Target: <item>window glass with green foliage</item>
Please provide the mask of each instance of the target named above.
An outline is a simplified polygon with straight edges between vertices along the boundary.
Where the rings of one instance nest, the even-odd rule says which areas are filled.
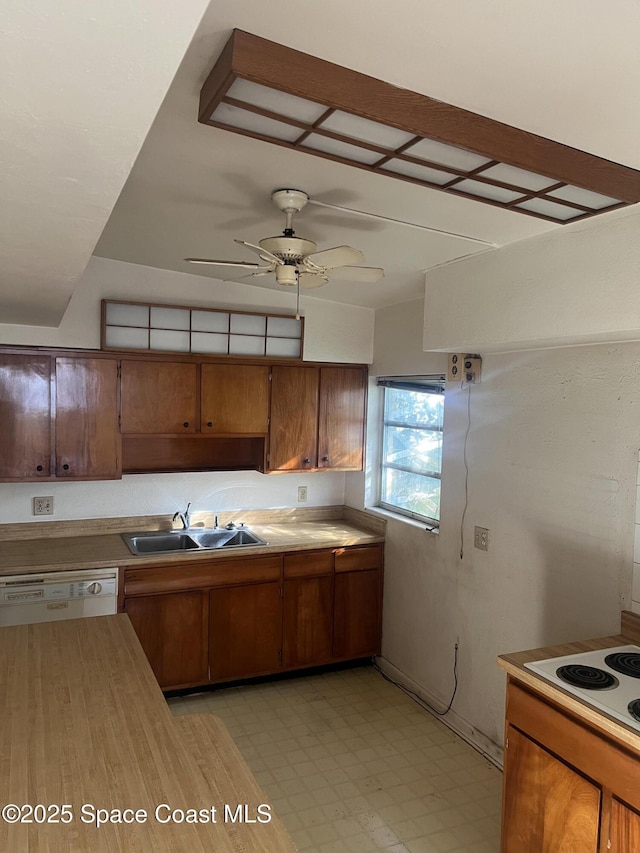
[[[444,403],[443,381],[431,379],[418,382],[382,380],[378,383],[384,386],[383,429],[380,506],[412,517],[429,521],[439,521]]]

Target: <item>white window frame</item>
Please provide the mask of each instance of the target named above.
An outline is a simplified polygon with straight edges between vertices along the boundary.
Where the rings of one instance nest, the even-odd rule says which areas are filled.
[[[440,525],[440,519],[420,514],[400,506],[382,500],[382,488],[385,467],[394,467],[385,463],[386,427],[394,424],[385,422],[385,399],[386,389],[392,389],[435,394],[441,394],[444,398],[445,378],[442,374],[428,376],[379,377],[376,383],[381,392],[380,439],[378,473],[377,506],[384,511],[425,524],[429,530],[437,530]],[[440,470],[427,473],[421,472],[412,472],[419,475],[442,480],[441,465]],[[444,434],[444,422],[441,427],[435,428],[431,426],[417,427],[429,431],[437,431]],[[415,424],[410,425],[416,429]]]

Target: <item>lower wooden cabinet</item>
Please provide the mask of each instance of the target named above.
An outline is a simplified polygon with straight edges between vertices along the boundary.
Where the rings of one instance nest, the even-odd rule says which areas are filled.
[[[333,654],[336,658],[355,658],[378,654],[380,650],[380,608],[381,578],[378,569],[367,571],[336,574],[335,581],[334,627]]]
[[[613,853],[630,853],[634,851],[640,851],[640,814],[631,809],[614,797],[612,803],[610,822],[610,829],[607,850]]]
[[[352,549],[339,549],[335,556],[334,626],[333,653],[336,658],[358,658],[380,653],[382,596],[381,552],[378,546],[365,546]]]
[[[125,609],[161,687],[165,689],[191,686],[208,682],[208,594],[199,590],[125,598]]]
[[[282,662],[284,667],[291,668],[324,664],[332,660],[332,628],[333,620],[332,575],[313,577],[285,579],[284,584],[283,641]]]
[[[238,558],[190,561],[126,568],[124,583],[124,610],[129,616],[163,690],[236,680],[375,655],[381,648],[382,543],[370,546],[343,548]]]
[[[505,768],[504,786],[506,793],[503,816],[503,850],[515,853],[556,853],[562,851],[581,853],[598,853],[600,790],[574,770],[513,727],[509,725],[507,730],[509,759]]]
[[[210,592],[209,642],[210,680],[214,682],[260,675],[276,671],[280,665],[281,633],[281,610],[280,581],[269,583],[215,589]]]
[[[526,687],[510,677],[507,690],[507,713],[503,794],[502,853],[636,853],[640,847],[640,756],[627,747]]]

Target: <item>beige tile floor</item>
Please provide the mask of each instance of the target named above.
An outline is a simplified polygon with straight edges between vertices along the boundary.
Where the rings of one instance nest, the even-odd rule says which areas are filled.
[[[308,853],[361,853],[383,849],[389,853],[494,853],[498,852],[502,773],[394,685],[388,683],[372,666],[261,684],[225,689],[168,700],[173,714],[210,713],[220,716],[301,851]]]

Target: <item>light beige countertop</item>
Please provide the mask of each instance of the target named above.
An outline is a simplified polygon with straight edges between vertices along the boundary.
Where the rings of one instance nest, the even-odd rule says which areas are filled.
[[[640,735],[637,730],[582,701],[575,695],[566,691],[526,668],[523,664],[551,658],[631,644],[640,645],[640,616],[627,611],[622,611],[621,634],[518,652],[499,656],[498,663],[508,674],[512,678],[525,685],[608,735],[620,743],[631,748],[640,756]]]
[[[266,541],[268,545],[202,551],[134,556],[122,538],[120,532],[171,529],[170,516],[115,519],[90,519],[73,522],[57,522],[3,525],[0,529],[0,575],[34,573],[50,570],[154,565],[182,560],[214,559],[292,551],[361,545],[384,541],[384,522],[363,512],[344,507],[326,507],[307,510],[264,511],[221,513],[218,521],[222,526],[229,521],[242,522]],[[194,514],[193,525],[213,526],[213,518],[209,513]]]
[[[230,825],[224,821],[224,804],[234,812],[239,802],[260,800],[269,805],[241,757],[218,722],[204,727],[201,722],[185,735],[168,708],[126,614],[0,628],[0,805],[15,804],[24,817],[30,816],[24,805],[45,807],[31,814],[32,823],[11,823],[12,811],[0,823],[0,850],[26,853],[111,853],[115,851],[169,853],[216,851],[220,853],[283,853],[297,850],[277,818],[269,823]],[[98,808],[108,811],[145,810],[142,822],[94,824]],[[178,822],[170,818],[174,809],[198,811],[198,823]],[[198,763],[203,761],[213,775],[208,778]]]

